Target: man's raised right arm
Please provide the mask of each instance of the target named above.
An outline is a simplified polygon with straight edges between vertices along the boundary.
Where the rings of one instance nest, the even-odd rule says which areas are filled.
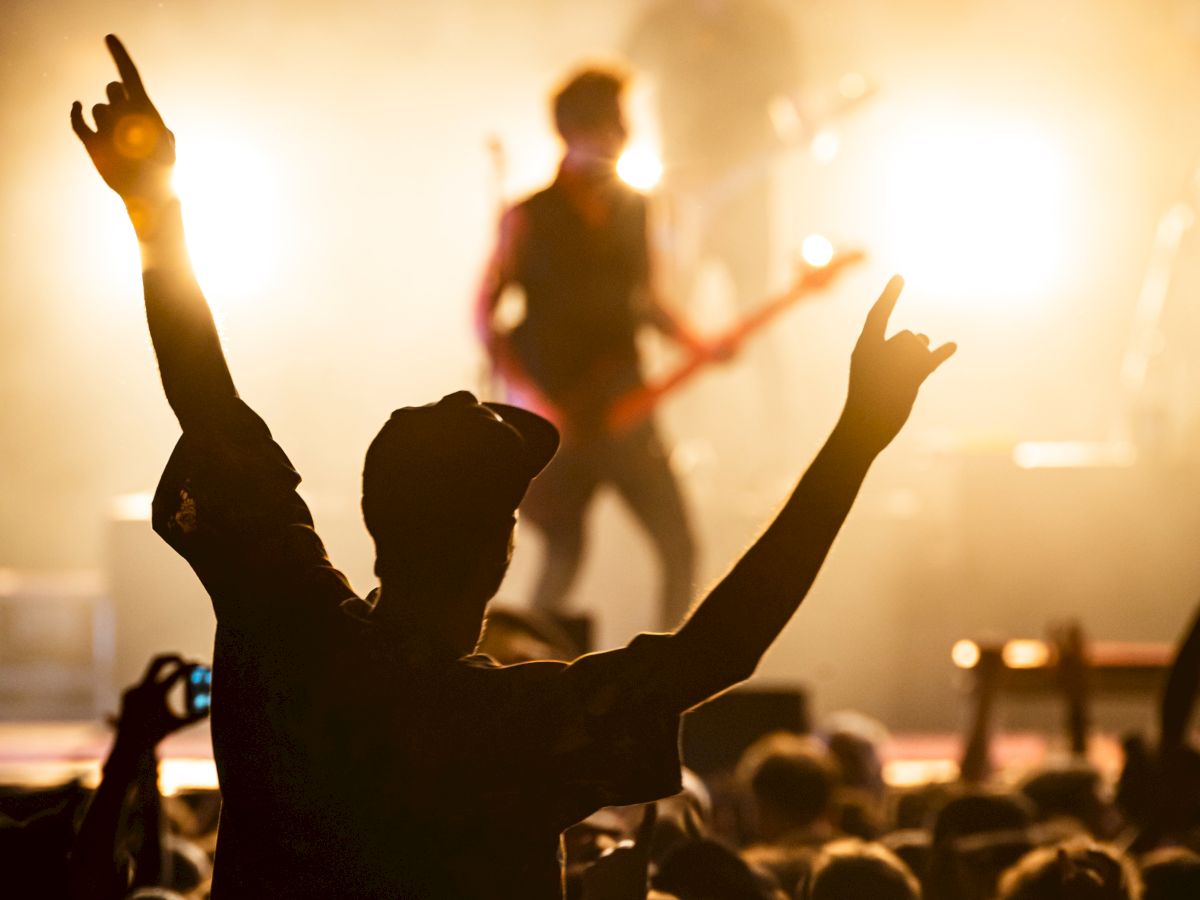
[[[75,101],[71,111],[71,123],[102,178],[124,201],[141,248],[147,318],[166,396],[185,432],[211,427],[237,397],[210,309],[193,274],[186,247],[179,202],[170,184],[175,159],[174,138],[148,97],[133,63],[120,41],[111,34],[105,38],[121,79],[106,87],[107,102],[93,106],[94,130],[84,122],[81,102]]]
[[[851,359],[847,404],[831,435],[770,526],[703,601],[671,640],[677,695],[684,705],[693,705],[751,676],[762,656],[796,612],[815,579],[851,507],[873,459],[893,440],[908,418],[922,382],[956,350],[953,343],[930,349],[928,337],[905,330],[887,338],[887,324],[904,282],[896,276],[870,311]]]

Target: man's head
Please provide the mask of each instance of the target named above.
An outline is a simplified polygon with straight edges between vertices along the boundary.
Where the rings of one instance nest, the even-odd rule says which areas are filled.
[[[362,507],[365,522],[376,544],[376,573],[385,581],[400,586],[405,594],[427,597],[449,604],[478,605],[478,614],[499,585],[507,564],[516,510],[531,481],[553,456],[559,441],[555,427],[534,413],[501,404],[481,404],[469,392],[459,391],[433,404],[396,410],[371,443],[364,462]]]
[[[628,78],[625,74],[615,69],[591,67],[575,72],[555,94],[553,100],[553,115],[556,128],[568,148],[569,153],[600,161],[615,162],[624,146],[628,135],[622,107],[622,98]]]
[[[919,883],[905,864],[894,853],[877,843],[865,843],[856,839],[844,839],[825,845],[815,859],[804,891],[800,896],[807,900],[855,900],[868,897],[874,900],[917,900],[921,895]]]
[[[1002,876],[997,897],[1001,900],[1138,900],[1142,894],[1141,880],[1132,862],[1115,848],[1085,839],[1077,839],[1056,845],[1032,850]]]
[[[739,780],[748,788],[760,836],[770,842],[787,833],[827,825],[839,779],[837,765],[823,744],[811,737],[776,731],[759,739],[744,752],[737,767]]]

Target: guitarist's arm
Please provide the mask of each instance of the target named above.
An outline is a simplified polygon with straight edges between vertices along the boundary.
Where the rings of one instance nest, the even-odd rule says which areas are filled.
[[[521,207],[511,207],[501,218],[497,243],[486,268],[476,298],[474,322],[477,335],[484,347],[495,370],[514,394],[513,399],[520,405],[534,410],[555,422],[559,421],[553,406],[546,398],[513,349],[506,332],[497,327],[496,317],[497,307],[505,289],[516,281],[517,263],[524,248],[528,232],[528,222]]]

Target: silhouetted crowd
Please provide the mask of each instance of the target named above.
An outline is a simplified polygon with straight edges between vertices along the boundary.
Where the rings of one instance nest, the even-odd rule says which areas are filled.
[[[748,747],[734,767],[702,778],[685,769],[682,790],[653,804],[602,808],[565,831],[565,896],[572,899],[674,897],[684,900],[851,900],[991,900],[1196,898],[1200,887],[1200,750],[1186,742],[1167,748],[1130,735],[1124,769],[1114,785],[1083,759],[1024,773],[1020,779],[890,786],[883,779],[882,726],[862,716],[844,716],[828,731],[804,734],[780,731],[764,735]],[[158,786],[157,742],[198,718],[172,711],[166,695],[186,667],[176,656],[153,660],[144,680],[126,691],[102,782],[91,795],[77,784],[47,789],[8,789],[0,797],[0,845],[7,885],[21,885],[25,892],[5,896],[96,898],[208,898],[220,805],[218,791],[193,789],[162,798]],[[560,653],[571,641],[544,620],[505,608],[482,646],[499,661],[518,664],[529,656]],[[1196,626],[1182,645],[1171,674],[1172,691],[1189,678],[1189,646],[1200,634]],[[520,798],[511,798],[513,828],[523,816]],[[349,883],[339,896],[360,896]]]

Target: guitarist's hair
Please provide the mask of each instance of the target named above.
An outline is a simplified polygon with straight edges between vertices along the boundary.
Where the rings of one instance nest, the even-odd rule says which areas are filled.
[[[603,125],[620,115],[620,101],[629,80],[628,73],[615,66],[590,65],[573,72],[555,93],[552,102],[553,115],[556,129],[564,139],[576,134],[584,133]]]

